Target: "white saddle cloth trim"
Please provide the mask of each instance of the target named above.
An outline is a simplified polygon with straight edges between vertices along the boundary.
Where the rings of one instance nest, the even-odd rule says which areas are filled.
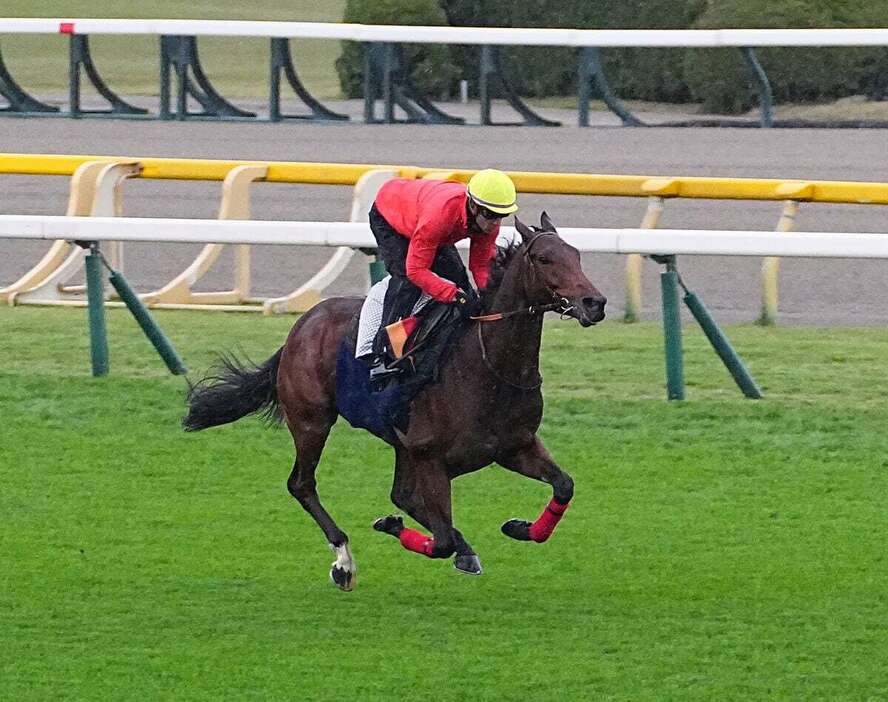
[[[363,304],[360,315],[356,347],[355,357],[359,358],[372,353],[373,342],[382,322],[383,307],[385,295],[391,278],[388,275],[371,288]],[[414,306],[412,313],[416,313],[432,299],[427,293],[422,293]]]

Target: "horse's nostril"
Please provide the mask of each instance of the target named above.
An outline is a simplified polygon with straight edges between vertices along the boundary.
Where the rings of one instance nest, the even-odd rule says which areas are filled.
[[[583,305],[588,308],[593,308],[598,307],[603,308],[606,304],[607,300],[603,297],[585,297],[581,300]]]

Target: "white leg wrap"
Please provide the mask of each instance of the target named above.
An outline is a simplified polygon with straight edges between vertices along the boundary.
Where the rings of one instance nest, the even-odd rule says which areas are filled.
[[[336,555],[336,560],[333,565],[333,566],[349,572],[353,574],[357,572],[357,566],[347,543],[340,546],[332,546],[333,550]]]

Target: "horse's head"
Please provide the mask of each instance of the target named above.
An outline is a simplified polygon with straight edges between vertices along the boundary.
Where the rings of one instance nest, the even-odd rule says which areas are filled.
[[[576,318],[582,326],[588,327],[604,319],[607,299],[589,280],[582,270],[579,251],[561,239],[547,214],[542,212],[539,228],[530,228],[515,217],[515,228],[523,240],[518,253],[523,256],[523,280],[525,291],[532,304],[544,305],[554,303],[560,306],[556,310],[564,315]]]

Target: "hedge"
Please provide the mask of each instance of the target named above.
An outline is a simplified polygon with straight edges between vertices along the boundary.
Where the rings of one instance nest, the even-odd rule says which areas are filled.
[[[370,24],[420,25],[435,26],[447,24],[445,15],[435,0],[347,0],[343,21]],[[419,88],[434,96],[445,96],[449,94],[456,80],[457,71],[452,64],[450,51],[448,46],[429,44],[403,45],[405,59],[411,65],[411,77]],[[363,97],[363,51],[357,42],[342,42],[342,53],[335,64],[343,94],[347,97]]]
[[[347,0],[345,21],[380,23],[505,27],[569,27],[597,29],[763,28],[853,27],[884,26],[888,20],[888,0],[625,0],[620,3],[594,0],[441,0]],[[759,95],[738,49],[638,49],[603,49],[601,58],[610,84],[619,97],[664,102],[701,102],[705,111],[742,112],[756,104]],[[776,48],[756,50],[768,76],[777,102],[813,102],[860,93],[883,99],[888,91],[888,51],[883,48]],[[520,93],[529,97],[576,94],[577,49],[554,47],[510,47],[502,51],[507,72]],[[413,67],[412,78],[435,97],[453,92],[457,79],[468,79],[473,92],[477,89],[479,46],[405,46]],[[342,57],[336,62],[344,94],[352,97],[361,95],[361,62],[359,49],[352,43],[345,43]]]

